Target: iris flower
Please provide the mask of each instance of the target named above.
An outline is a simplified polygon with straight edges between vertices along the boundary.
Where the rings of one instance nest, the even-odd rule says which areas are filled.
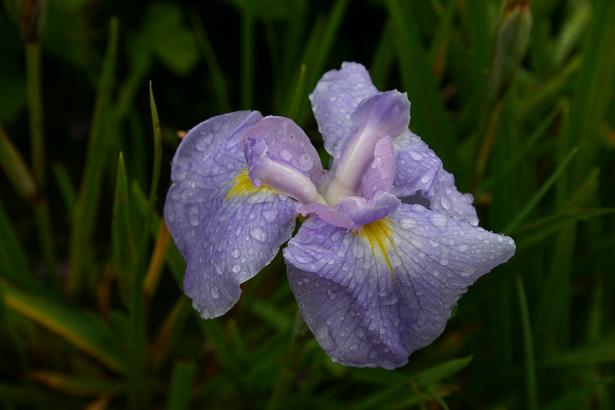
[[[516,248],[513,239],[480,228],[471,195],[458,192],[452,175],[444,170],[441,160],[419,137],[409,131],[410,107],[406,94],[395,91],[378,92],[364,67],[356,63],[344,63],[340,70],[331,70],[321,78],[309,99],[326,149],[333,158],[331,170],[323,170],[318,154],[305,133],[291,119],[247,111],[234,112],[210,118],[191,129],[181,143],[172,162],[172,184],[165,203],[165,218],[174,240],[187,263],[183,289],[204,319],[222,316],[234,306],[241,294],[240,284],[253,277],[274,258],[282,244],[289,243],[283,251],[290,286],[306,324],[332,360],[348,366],[394,368],[404,366],[412,352],[433,342],[442,332],[458,299],[478,278],[512,257]],[[298,214],[306,218],[295,236],[291,238]]]

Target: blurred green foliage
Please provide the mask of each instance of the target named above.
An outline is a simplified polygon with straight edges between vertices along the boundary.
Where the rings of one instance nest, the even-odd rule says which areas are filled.
[[[0,14],[0,296],[0,403],[7,408],[323,408],[481,408],[610,409],[614,407],[615,329],[615,207],[615,53],[615,2],[608,0],[431,0],[315,1],[235,0],[194,3],[61,0],[5,0]],[[295,303],[286,283],[283,263],[279,258],[245,286],[241,302],[223,318],[203,322],[180,290],[184,264],[160,217],[178,132],[210,116],[242,107],[291,117],[304,127],[317,146],[322,147],[306,98],[321,75],[347,59],[367,64],[378,88],[407,90],[412,104],[412,127],[437,151],[463,191],[473,192],[483,227],[513,235],[519,248],[513,260],[480,280],[462,300],[446,331],[433,345],[415,353],[406,367],[393,371],[346,368],[332,363],[306,331],[297,333]]]

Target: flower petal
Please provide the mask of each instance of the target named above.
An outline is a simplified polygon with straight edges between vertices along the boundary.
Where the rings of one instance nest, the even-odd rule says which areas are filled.
[[[248,164],[250,178],[256,187],[264,184],[290,196],[304,204],[316,202],[324,202],[319,193],[318,188],[325,173],[323,169],[317,152],[301,128],[288,118],[268,116],[264,118],[245,131],[244,144],[244,151]]]
[[[394,140],[394,145],[396,153],[396,172],[393,191],[400,198],[412,197],[419,195],[428,200],[430,209],[467,222],[475,226],[479,225],[475,208],[472,204],[473,200],[472,195],[460,193],[456,187],[454,177],[444,169],[441,161],[433,151],[416,135],[409,131]]]
[[[432,212],[419,205],[401,205],[396,212],[385,219],[367,225],[357,234],[327,224],[318,218],[312,218],[306,221],[284,251],[290,284],[307,324],[324,350],[336,361],[350,366],[395,368],[404,365],[412,352],[430,343],[442,332],[454,305],[467,288],[482,275],[509,259],[514,253],[515,247],[512,239],[486,231],[443,214]]]
[[[381,192],[393,192],[393,184],[396,177],[396,159],[393,144],[393,139],[388,136],[378,141],[374,149],[374,158],[371,164],[364,173],[361,180],[361,195],[366,198],[373,198],[376,193]]]
[[[241,146],[241,130],[261,119],[260,113],[252,111],[239,111],[210,118],[191,129],[179,145],[172,162],[172,185],[167,195],[164,210],[165,220],[176,244],[184,257],[188,259],[194,246],[198,240],[206,219],[215,214],[222,203],[231,183],[247,164]]]
[[[255,192],[233,195],[203,227],[202,233],[189,260],[184,281],[184,291],[192,299],[194,307],[198,310],[203,318],[213,318],[222,315],[232,308],[239,298],[241,290],[239,285],[254,276],[275,257],[281,245],[289,240],[294,228],[297,211],[297,204],[294,200],[262,187]]]
[[[377,93],[378,91],[371,81],[369,74],[363,65],[356,63],[344,62],[340,70],[332,70],[324,74],[317,84],[315,89],[309,97],[312,105],[313,112],[318,124],[319,131],[323,137],[326,149],[333,157],[337,157],[345,140],[351,131],[351,116],[359,105],[364,99]]]

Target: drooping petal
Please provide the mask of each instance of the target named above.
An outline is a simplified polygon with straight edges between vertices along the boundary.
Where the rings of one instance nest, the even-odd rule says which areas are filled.
[[[184,283],[184,291],[192,299],[194,307],[198,310],[203,318],[213,318],[222,315],[232,308],[239,298],[241,290],[239,285],[251,278],[274,258],[282,244],[288,241],[293,231],[297,212],[297,202],[263,187],[255,191],[232,194],[214,216],[209,218],[205,226],[188,262]]]
[[[475,226],[479,225],[476,210],[472,204],[473,200],[472,195],[460,193],[456,186],[454,177],[444,169],[441,161],[433,151],[416,135],[409,131],[394,140],[396,160],[396,172],[393,191],[400,198],[420,196],[428,200],[430,209],[459,219]]]
[[[371,81],[369,74],[363,65],[356,63],[344,62],[340,70],[332,70],[324,74],[317,84],[316,89],[309,95],[313,112],[318,124],[319,131],[323,137],[326,149],[333,157],[337,157],[344,142],[351,130],[351,116],[359,105],[364,99],[377,93],[378,91]]]
[[[171,175],[172,185],[167,195],[164,210],[165,220],[176,244],[184,257],[188,259],[194,246],[199,239],[204,221],[216,213],[236,176],[247,166],[241,146],[241,131],[262,118],[259,112],[239,111],[210,118],[191,129],[182,141],[173,158]]]
[[[317,188],[320,184],[324,173],[318,154],[301,128],[288,118],[269,116],[264,118],[254,125],[245,130],[244,147],[245,156],[248,162],[250,178],[257,187],[263,184],[273,187],[305,204],[319,201],[320,195]]]
[[[404,365],[412,352],[430,343],[442,332],[454,305],[467,288],[481,276],[514,255],[514,242],[508,237],[492,233],[440,213],[433,212],[419,205],[401,205],[396,212],[386,218],[365,226],[357,234],[329,225],[318,218],[312,218],[306,221],[284,251],[291,288],[299,304],[301,313],[320,344],[330,357],[343,364],[362,367],[382,367],[390,369]]]
[[[252,277],[274,257],[280,246],[290,238],[297,212],[297,202],[267,187],[255,187],[248,176],[247,165],[242,147],[243,133],[263,117],[257,112],[237,112],[211,118],[193,128],[180,144],[172,163],[172,185],[165,201],[165,219],[174,240],[187,262],[186,274],[184,278],[184,290],[204,318],[216,317],[228,311],[237,301],[240,291],[239,284]]]

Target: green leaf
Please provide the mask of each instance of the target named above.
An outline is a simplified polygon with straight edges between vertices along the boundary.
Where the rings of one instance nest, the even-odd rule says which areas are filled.
[[[191,362],[176,362],[174,366],[169,391],[166,408],[169,410],[179,410],[192,408],[190,406],[190,399],[192,387],[197,368],[195,364]]]
[[[0,287],[6,306],[12,310],[55,333],[86,353],[90,355],[112,370],[122,372],[125,364],[118,345],[107,325],[97,317],[80,311],[52,300],[31,294],[17,289],[6,282],[0,280]]]
[[[184,24],[181,10],[177,4],[154,2],[149,5],[143,18],[143,26],[141,32],[142,43],[147,45],[158,59],[169,69],[180,75],[187,74],[197,63],[199,55],[196,42],[192,33]]]
[[[427,55],[422,45],[414,16],[407,3],[396,0],[386,0],[389,18],[393,25],[395,43],[402,82],[411,102],[420,102],[412,105],[412,120],[413,128],[440,156],[448,168],[453,170],[457,168],[457,159],[454,134],[439,93],[433,73],[428,63]]]
[[[74,294],[79,292],[82,286],[85,263],[89,256],[88,247],[95,226],[99,203],[103,172],[108,158],[109,137],[108,132],[112,128],[110,123],[111,117],[111,94],[113,89],[118,47],[118,19],[112,19],[110,25],[110,34],[98,87],[98,91],[90,133],[84,173],[82,179],[73,217],[69,249],[69,272],[66,286],[68,294]]]

